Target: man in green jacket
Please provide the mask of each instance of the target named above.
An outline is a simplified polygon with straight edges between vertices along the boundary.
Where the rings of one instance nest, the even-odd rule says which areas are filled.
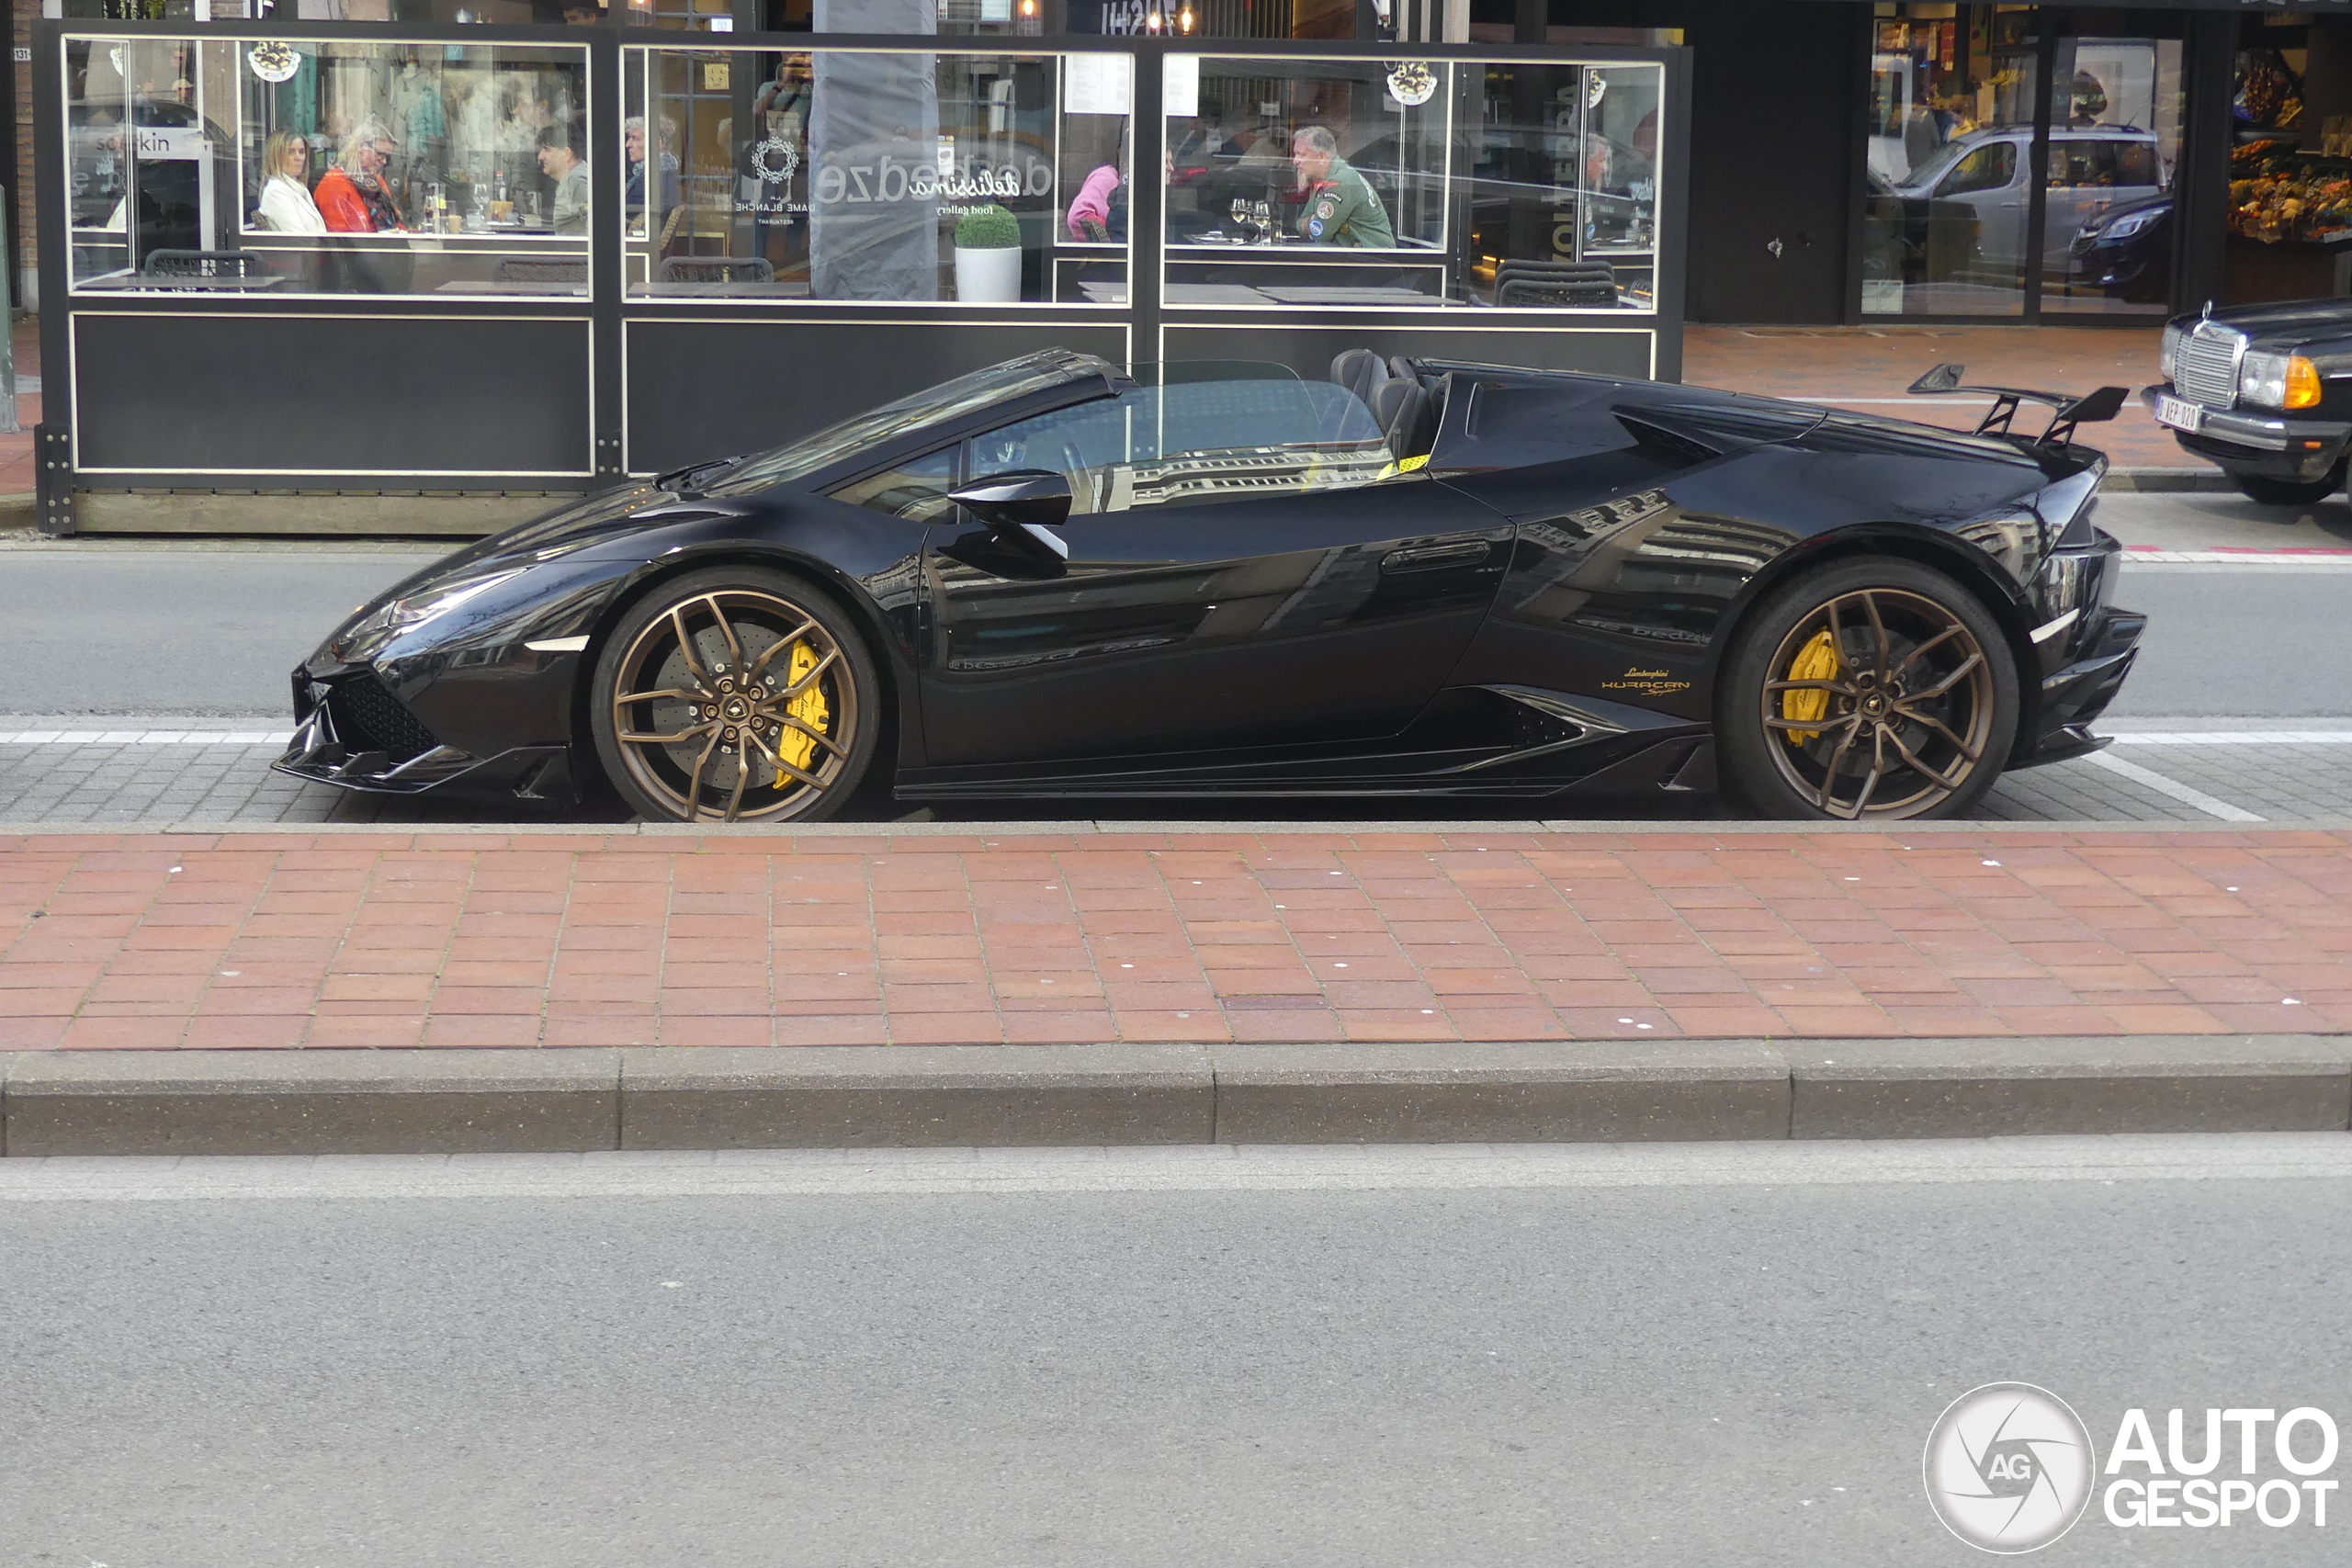
[[[1350,247],[1395,248],[1394,231],[1381,201],[1363,176],[1338,155],[1337,141],[1327,128],[1313,125],[1296,131],[1292,144],[1297,187],[1306,195],[1295,232],[1309,243]]]

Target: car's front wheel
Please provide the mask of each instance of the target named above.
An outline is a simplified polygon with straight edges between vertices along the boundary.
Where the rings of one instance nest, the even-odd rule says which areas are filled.
[[[1947,576],[1905,561],[1879,559],[1832,566],[1805,574],[1773,595],[1746,627],[1718,699],[1719,748],[1730,762],[1727,782],[1749,807],[1770,817],[1894,820],[1954,817],[1973,808],[2003,771],[2014,742],[2019,705],[2015,660],[2000,626],[1981,602]]]
[[[822,820],[838,813],[856,791],[875,755],[882,709],[874,661],[846,613],[830,597],[800,579],[757,568],[719,568],[692,573],[660,585],[631,606],[602,645],[592,694],[592,724],[600,762],[625,802],[647,818],[763,822]]]
[[[2243,493],[2257,502],[2267,505],[2312,505],[2325,500],[2346,486],[2346,469],[2341,466],[2319,480],[2299,481],[2251,476],[2231,476]]]

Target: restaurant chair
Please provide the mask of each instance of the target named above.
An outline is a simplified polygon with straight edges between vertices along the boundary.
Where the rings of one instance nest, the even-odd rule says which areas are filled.
[[[1502,263],[1497,273],[1496,305],[1562,306],[1589,308],[1616,308],[1620,302],[1614,272],[1607,264],[1595,262],[1513,260]]]
[[[662,283],[772,283],[776,279],[772,264],[764,258],[753,257],[679,255],[662,258],[656,281]]]
[[[588,264],[586,258],[503,256],[497,259],[493,273],[493,281],[500,284],[561,285],[585,285],[588,281]]]
[[[137,276],[141,284],[169,288],[175,281],[200,279],[270,279],[275,277],[259,253],[238,250],[158,249],[148,254]]]

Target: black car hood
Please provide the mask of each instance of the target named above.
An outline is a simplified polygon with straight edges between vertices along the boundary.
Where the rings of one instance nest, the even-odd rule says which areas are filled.
[[[635,515],[641,510],[677,499],[673,494],[649,481],[597,492],[462,547],[384,590],[361,608],[361,615],[390,599],[411,594],[424,587],[478,571],[548,558],[649,527]]]
[[[2321,299],[2281,302],[2236,308],[2212,312],[2211,320],[2259,338],[2295,339],[2320,336],[2335,337],[2352,331],[2352,299]],[[2183,325],[2193,325],[2198,317],[2184,318]]]

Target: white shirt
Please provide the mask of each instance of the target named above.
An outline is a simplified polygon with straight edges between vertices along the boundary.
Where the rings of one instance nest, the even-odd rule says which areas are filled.
[[[300,183],[283,175],[272,176],[264,186],[258,212],[263,226],[276,231],[304,234],[325,234],[326,226],[311,193]]]

